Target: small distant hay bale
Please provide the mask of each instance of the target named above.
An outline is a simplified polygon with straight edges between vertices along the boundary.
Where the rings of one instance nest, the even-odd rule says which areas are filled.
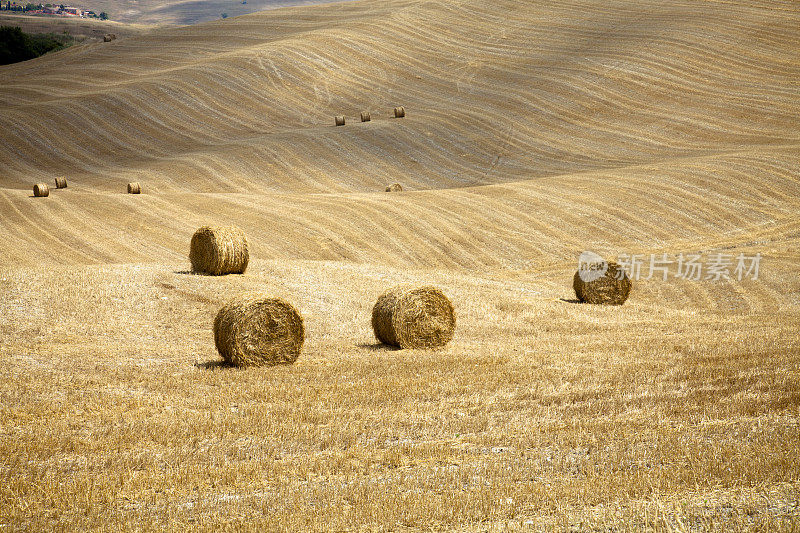
[[[226,362],[238,366],[255,366],[291,364],[299,357],[304,340],[304,323],[300,314],[292,305],[283,300],[256,294],[248,294],[240,297],[230,302],[219,311],[214,322],[214,336],[217,349]]]
[[[344,126],[346,121],[345,118],[345,116],[336,116],[335,119],[335,125],[338,126]]]
[[[399,286],[386,292],[379,297],[372,311],[372,325],[375,336],[382,343],[403,348],[433,348],[443,346],[452,339],[456,322],[454,309],[449,299],[437,288],[430,286],[415,287]]]
[[[56,188],[59,189],[67,188],[67,181],[65,177],[57,177],[53,180],[55,181]]]
[[[385,192],[402,192],[403,190],[403,186],[398,183],[394,183],[386,187]]]
[[[580,270],[575,273],[573,280],[573,288],[578,299],[582,302],[593,304],[614,305],[622,305],[627,299],[632,287],[632,282],[624,268],[614,262],[608,262],[605,271],[593,276],[582,275]]]
[[[371,121],[371,116],[370,112],[366,111],[362,111],[360,115],[361,115],[361,122],[367,122]]]
[[[139,182],[132,182],[127,185],[127,190],[128,194],[140,194],[141,192],[141,186]]]
[[[49,186],[45,183],[38,183],[33,186],[33,192],[35,197],[45,197],[49,196],[49,190],[50,192]]]
[[[116,35],[112,33],[107,33],[109,34],[105,34],[103,40],[105,42],[110,42],[114,40],[116,40]]]
[[[394,108],[394,114],[395,118],[401,118],[405,117],[405,110],[403,106],[399,106]]]
[[[217,227],[205,226],[198,229],[191,238],[189,258],[194,272],[212,275],[241,274],[245,272],[249,262],[248,244],[244,231],[234,226]]]

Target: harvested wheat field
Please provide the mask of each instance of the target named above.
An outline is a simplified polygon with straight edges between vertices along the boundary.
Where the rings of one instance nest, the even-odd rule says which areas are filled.
[[[562,0],[360,0],[270,11],[187,27],[168,27],[66,50],[1,69],[0,229],[0,530],[286,530],[301,531],[798,530],[800,524],[800,5],[792,1]],[[252,292],[291,302],[305,328],[301,352],[292,364],[238,368],[225,365],[215,346],[214,319],[225,304]],[[448,297],[457,318],[451,341],[436,349],[397,349],[376,340],[370,317],[378,297],[398,285],[435,287]],[[249,261],[245,274],[194,275],[189,258],[191,235],[202,226],[237,226],[246,235]],[[579,304],[572,286],[580,253],[588,250],[621,264],[630,258],[632,289],[623,305]],[[56,176],[69,176],[69,187],[35,199],[30,186]],[[145,194],[127,195],[125,184],[136,181]],[[406,193],[385,194],[391,183],[401,183]]]

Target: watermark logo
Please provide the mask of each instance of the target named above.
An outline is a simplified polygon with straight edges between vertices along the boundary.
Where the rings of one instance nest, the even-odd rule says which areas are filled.
[[[761,258],[760,252],[750,256],[740,253],[736,255],[720,253],[716,253],[705,256],[696,253],[682,254],[673,257],[663,253],[646,255],[640,254],[620,254],[617,259],[620,269],[617,273],[618,279],[626,273],[631,279],[640,280],[660,279],[666,281],[671,278],[693,281],[741,281],[745,279],[758,280],[760,272]],[[600,256],[594,252],[586,251],[579,256],[579,276],[585,282],[593,281],[605,275],[609,264]]]
[[[590,251],[585,251],[580,254],[578,271],[580,279],[587,283],[591,282],[604,276],[608,269],[608,263],[599,255]]]

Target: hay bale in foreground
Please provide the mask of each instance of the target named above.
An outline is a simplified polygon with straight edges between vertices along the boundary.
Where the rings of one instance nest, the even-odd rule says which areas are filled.
[[[335,125],[338,126],[344,126],[346,121],[345,120],[345,116],[336,116],[335,119]]]
[[[67,181],[65,177],[57,177],[53,180],[55,181],[56,188],[59,189],[67,188]]]
[[[49,186],[44,183],[38,183],[33,186],[33,192],[35,197],[45,197],[49,196]]]
[[[189,258],[194,272],[216,275],[222,275],[236,273],[240,274],[245,272],[249,262],[248,243],[244,232],[235,226],[219,227],[204,226],[198,229],[191,238]]]
[[[304,341],[304,326],[302,317],[292,305],[280,299],[251,294],[240,297],[230,302],[219,311],[214,322],[214,336],[217,349],[226,362],[239,366],[256,366],[286,364],[291,364],[298,358]]]
[[[399,106],[394,108],[394,114],[395,118],[401,118],[405,117],[405,110],[403,106]]]
[[[402,192],[403,190],[403,186],[398,183],[394,183],[387,187],[386,186],[385,192]]]
[[[110,42],[116,39],[116,35],[111,33],[107,33],[109,34],[105,34],[103,39],[105,43],[106,42]]]
[[[404,348],[431,348],[443,346],[452,339],[455,328],[455,313],[450,300],[437,288],[430,286],[415,287],[399,286],[386,292],[379,297],[372,311],[372,325],[376,338],[383,343]]]
[[[128,194],[140,194],[141,192],[141,186],[139,182],[132,182],[127,185],[127,190]]]
[[[632,287],[632,282],[627,273],[620,265],[614,262],[608,262],[606,271],[594,279],[586,280],[585,274],[582,278],[580,270],[576,272],[573,279],[573,287],[577,298],[582,302],[594,304],[615,305],[622,305],[627,299]]]
[[[370,112],[366,111],[362,111],[361,114],[361,122],[367,122],[371,121],[371,116]]]

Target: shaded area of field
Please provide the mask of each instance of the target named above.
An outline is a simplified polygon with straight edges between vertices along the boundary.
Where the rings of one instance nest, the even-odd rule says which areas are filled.
[[[93,41],[102,40],[104,35],[108,33],[113,33],[118,37],[123,37],[142,34],[153,28],[149,26],[133,24],[124,24],[116,22],[62,17],[49,17],[0,14],[0,26],[20,27],[24,32],[36,34],[45,34],[52,33],[66,35],[78,42],[89,40]]]

